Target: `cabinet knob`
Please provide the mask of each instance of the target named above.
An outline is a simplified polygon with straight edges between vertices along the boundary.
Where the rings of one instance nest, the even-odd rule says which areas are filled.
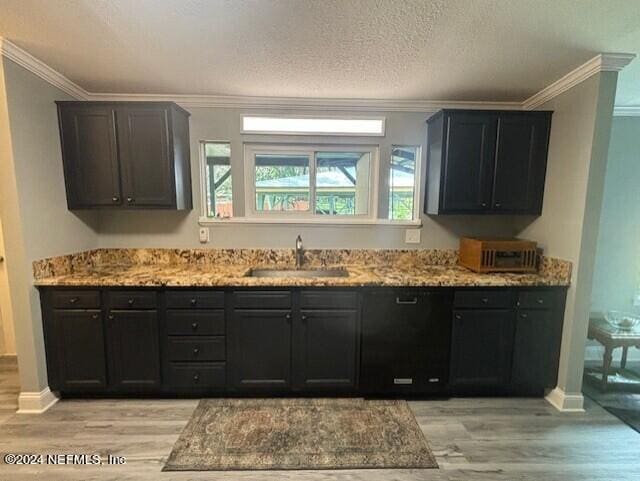
[[[286,320],[291,320],[292,317],[290,313],[285,315]]]
[[[543,304],[544,302],[544,300],[542,299],[538,299],[537,302],[539,304]]]
[[[487,298],[483,298],[481,299],[482,303],[487,304],[489,301],[489,299]]]
[[[71,304],[75,304],[78,300],[78,298],[77,297],[73,297],[69,299],[69,303]]]
[[[131,197],[127,197],[127,202],[129,203],[133,203],[134,201],[135,200]]]
[[[131,306],[134,304],[135,300],[132,298],[130,299],[128,299],[128,305]]]
[[[99,317],[98,314],[93,314],[92,317],[92,319],[96,320]]]
[[[307,320],[307,316],[306,315],[302,315],[301,318],[302,321],[306,321]]]
[[[198,323],[197,322],[193,322],[191,326],[194,331],[197,330],[198,326]]]
[[[502,204],[500,202],[496,202],[494,205],[499,208],[500,207],[502,207]]]
[[[197,300],[196,298],[192,298],[191,300],[190,298],[190,303],[193,307],[194,306],[197,304]]]
[[[522,312],[521,317],[525,319],[528,318],[528,314],[524,313],[523,314]]]
[[[109,320],[113,320],[114,319],[114,315],[110,314],[108,317]]]
[[[484,203],[481,203],[481,207],[486,207],[487,206],[486,202],[482,202]]]
[[[193,350],[193,355],[196,356],[197,356],[200,351],[201,350],[196,347],[194,347]]]
[[[119,196],[113,196],[112,199],[113,202],[115,203],[119,202],[120,198],[119,200]]]
[[[194,382],[197,383],[198,383],[200,378],[199,376],[200,375],[196,373],[193,377]]]
[[[462,317],[460,314],[456,314],[455,317],[455,319],[459,320],[463,318]]]

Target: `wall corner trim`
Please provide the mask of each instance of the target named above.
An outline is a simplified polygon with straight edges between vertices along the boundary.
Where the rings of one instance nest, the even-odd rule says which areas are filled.
[[[620,117],[640,117],[640,105],[630,105],[626,106],[615,106],[613,115]]]
[[[18,400],[18,414],[39,414],[43,413],[53,406],[59,399],[47,386],[46,388],[39,392],[20,392]]]
[[[584,396],[580,393],[565,393],[560,387],[556,387],[545,396],[546,400],[559,411],[568,413],[575,412],[584,412]]]
[[[75,98],[79,100],[87,100],[90,94],[85,90],[54,69],[3,37],[0,37],[0,55],[9,59],[56,87]]]
[[[547,102],[597,73],[605,71],[612,71],[617,72],[621,70],[635,58],[636,54],[620,53],[603,53],[597,55],[590,60],[579,66],[559,79],[537,93],[525,100],[522,104],[523,110],[531,110]]]

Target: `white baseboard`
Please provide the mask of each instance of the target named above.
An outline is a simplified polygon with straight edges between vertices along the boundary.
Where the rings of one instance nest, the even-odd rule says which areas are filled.
[[[557,387],[546,395],[545,399],[558,410],[562,412],[584,412],[583,403],[584,405],[584,396],[580,393],[576,393],[566,394],[561,388]]]
[[[19,408],[17,413],[22,414],[40,414],[45,412],[56,403],[59,399],[54,393],[50,391],[49,387],[47,387],[39,392],[21,392],[18,399],[18,404]]]

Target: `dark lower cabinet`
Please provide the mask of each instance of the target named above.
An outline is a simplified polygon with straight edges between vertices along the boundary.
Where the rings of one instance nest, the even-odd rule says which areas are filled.
[[[113,388],[119,391],[141,391],[158,390],[160,386],[160,363],[158,319],[156,311],[111,311],[107,320],[107,331],[109,335],[109,354]]]
[[[269,390],[288,390],[291,385],[291,362],[292,316],[290,310],[276,310],[256,309],[254,310],[238,310],[234,311],[229,333],[232,344],[233,374],[233,385],[238,389]]]
[[[366,292],[363,298],[362,331],[362,344],[360,384],[361,390],[367,393],[434,393],[446,390],[448,380],[452,293],[450,289],[433,290],[400,288],[401,289],[373,289]]]
[[[75,392],[87,392],[104,390],[107,386],[107,377],[103,323],[101,311],[95,310],[53,310],[50,329],[46,329],[50,372],[49,379],[51,390],[57,390]]]
[[[472,310],[455,310],[453,315],[451,353],[451,373],[450,383],[452,392],[458,394],[503,394],[507,392],[510,378],[515,316],[512,310],[498,309],[491,309],[485,310],[476,309]]]
[[[301,310],[299,321],[295,323],[293,350],[294,388],[305,390],[336,389],[354,389],[356,384],[358,341],[357,311],[353,310]]]

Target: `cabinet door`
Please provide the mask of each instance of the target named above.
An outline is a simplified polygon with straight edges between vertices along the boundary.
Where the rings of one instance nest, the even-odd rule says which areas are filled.
[[[451,360],[451,385],[454,393],[500,394],[507,391],[510,377],[513,340],[514,313],[510,310],[455,310],[453,318]]]
[[[294,364],[293,368],[296,388],[311,390],[327,388],[355,388],[357,363],[357,315],[355,310],[302,310],[294,330],[295,338]]]
[[[125,205],[132,207],[172,207],[175,202],[175,180],[172,176],[173,168],[169,133],[168,110],[162,107],[125,107],[117,110],[117,118],[119,149],[122,168],[122,179]]]
[[[491,208],[497,212],[531,214],[541,214],[545,178],[550,120],[550,115],[545,113],[543,115],[515,113],[513,114],[501,114],[498,120],[497,142],[496,151],[492,200]]]
[[[54,338],[55,353],[46,353],[55,356],[55,365],[57,369],[57,385],[51,387],[63,391],[98,391],[103,390],[107,387],[105,352],[102,315],[100,311],[64,310],[55,310],[53,314],[53,328],[51,332]]]
[[[112,108],[100,106],[75,107],[59,106],[59,117],[66,188],[69,209],[117,205],[121,205],[120,173],[116,140],[115,114]]]
[[[487,210],[490,202],[495,146],[497,115],[489,113],[477,112],[446,113],[446,150],[442,175],[441,196],[441,213],[467,213],[481,212]]]
[[[277,390],[288,389],[291,384],[291,312],[287,310],[235,310],[229,333],[231,338],[233,382],[236,387],[250,389],[270,389]]]
[[[116,390],[125,391],[141,391],[158,389],[160,385],[160,365],[158,320],[156,311],[111,311],[108,321],[110,365],[113,372],[113,384]]]
[[[553,319],[553,310],[519,310],[517,317],[513,356],[513,363],[511,383],[513,393],[521,395],[542,395],[546,387],[553,387],[558,358],[554,354],[554,348],[556,344],[554,337]]]

